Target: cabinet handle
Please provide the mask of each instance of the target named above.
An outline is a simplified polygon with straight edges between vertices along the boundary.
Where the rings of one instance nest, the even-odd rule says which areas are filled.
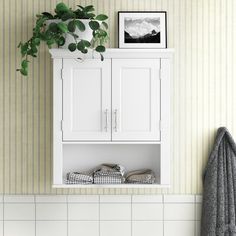
[[[105,131],[108,132],[108,109],[106,109],[105,112]]]
[[[115,118],[114,121],[115,124],[114,129],[116,133],[117,131],[117,116],[118,110],[116,109],[115,108],[114,113]]]

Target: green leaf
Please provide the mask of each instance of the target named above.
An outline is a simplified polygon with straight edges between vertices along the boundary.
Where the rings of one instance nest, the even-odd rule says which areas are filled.
[[[28,65],[29,61],[25,60],[23,60],[21,64],[21,66],[23,69],[27,69],[28,67]]]
[[[74,13],[72,12],[68,12],[64,13],[61,17],[62,21],[65,21],[74,17]]]
[[[75,28],[76,26],[74,21],[70,21],[68,24],[68,29],[70,32],[74,32],[75,30]]]
[[[43,15],[49,19],[53,19],[54,18],[52,14],[48,12],[43,12],[42,15]]]
[[[89,41],[85,40],[81,40],[83,43],[85,47],[90,47],[91,45],[91,43]]]
[[[98,22],[96,21],[91,21],[90,20],[89,25],[92,30],[97,30],[100,26]]]
[[[81,50],[82,53],[85,54],[88,52],[88,49],[85,49]]]
[[[33,53],[37,53],[38,51],[36,46],[34,45],[31,46],[32,50]]]
[[[47,40],[47,45],[50,46],[54,44],[55,42],[56,41],[52,38]]]
[[[98,32],[100,37],[106,37],[107,36],[107,32],[104,30],[99,30]]]
[[[102,25],[106,28],[104,29],[108,29],[108,24],[106,22],[102,22]]]
[[[26,44],[21,44],[21,52],[22,56],[25,56],[27,52],[28,48],[28,43],[24,43]]]
[[[93,5],[89,5],[83,8],[85,9],[82,9],[86,12],[90,12],[95,10]]]
[[[53,22],[49,24],[49,30],[53,32],[54,33],[56,33],[58,29],[57,24],[58,23]]]
[[[65,43],[65,38],[62,36],[61,36],[58,41],[58,45],[61,46],[63,46]]]
[[[74,43],[70,43],[68,47],[68,49],[72,52],[76,50],[76,44]]]
[[[64,33],[68,32],[68,30],[67,25],[63,22],[59,22],[57,25],[57,26],[60,30],[60,31]]]
[[[40,44],[40,38],[34,38],[33,41],[35,45],[39,46]]]
[[[69,9],[62,1],[60,4],[59,2],[56,6],[56,11],[59,12],[65,12],[69,11]]]
[[[108,16],[107,16],[103,14],[99,14],[101,15],[97,15],[95,19],[99,21],[103,21],[108,19]]]
[[[32,50],[33,49],[31,49],[27,51],[27,55],[33,56],[34,54]]]
[[[84,8],[84,7],[80,5],[76,5],[83,10]]]
[[[17,47],[18,48],[20,48],[22,46],[22,42],[20,42]]]
[[[83,22],[79,20],[76,20],[75,23],[79,30],[83,32],[84,30],[85,32],[85,26]]]
[[[25,76],[29,75],[28,74],[28,70],[22,69],[20,69],[20,73]]]
[[[85,45],[82,39],[77,45],[77,49],[82,52],[85,48]]]
[[[105,52],[105,47],[102,45],[97,46],[95,49],[97,52]]]
[[[91,19],[95,17],[95,14],[91,13],[89,13],[86,15],[87,19]]]
[[[36,28],[38,31],[40,27],[42,27],[47,19],[48,18],[43,16],[37,20],[36,23]]]

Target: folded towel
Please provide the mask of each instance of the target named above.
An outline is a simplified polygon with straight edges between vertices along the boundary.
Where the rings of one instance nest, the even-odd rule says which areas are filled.
[[[155,181],[155,175],[153,171],[149,169],[143,169],[139,170],[131,171],[126,175],[126,183],[139,184],[153,184]]]
[[[123,176],[125,172],[125,168],[122,166],[118,164],[110,164],[104,163],[106,164],[103,164],[99,166],[94,170],[94,174],[99,175],[107,175],[111,174],[115,175],[119,175]]]
[[[93,182],[93,174],[90,172],[83,172],[85,173],[77,172],[69,172],[68,174],[67,172],[66,180],[66,184],[92,184]]]
[[[102,164],[94,170],[94,183],[97,184],[119,184],[124,183],[124,177],[125,169],[123,166],[116,164]]]
[[[95,176],[94,179],[94,184],[120,184],[124,183],[124,179],[125,181],[124,177],[120,177],[116,175],[115,176],[109,175],[111,176]]]

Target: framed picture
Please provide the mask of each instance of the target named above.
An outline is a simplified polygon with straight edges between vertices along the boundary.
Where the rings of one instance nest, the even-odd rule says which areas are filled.
[[[119,48],[167,48],[167,34],[166,12],[164,11],[121,11],[118,12],[119,40]]]

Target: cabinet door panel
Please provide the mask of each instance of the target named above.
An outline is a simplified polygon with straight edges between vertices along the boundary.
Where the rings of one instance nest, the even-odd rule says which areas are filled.
[[[84,141],[101,140],[111,140],[111,123],[110,119],[111,99],[111,65],[110,60],[101,61],[99,60],[87,60],[81,63],[73,59],[65,59],[63,66],[63,140],[80,140]]]
[[[160,61],[159,59],[114,59],[112,62],[112,99],[113,123],[112,140],[121,140],[127,141],[131,140],[156,141],[160,140],[159,122],[160,120],[160,81],[159,77]]]

